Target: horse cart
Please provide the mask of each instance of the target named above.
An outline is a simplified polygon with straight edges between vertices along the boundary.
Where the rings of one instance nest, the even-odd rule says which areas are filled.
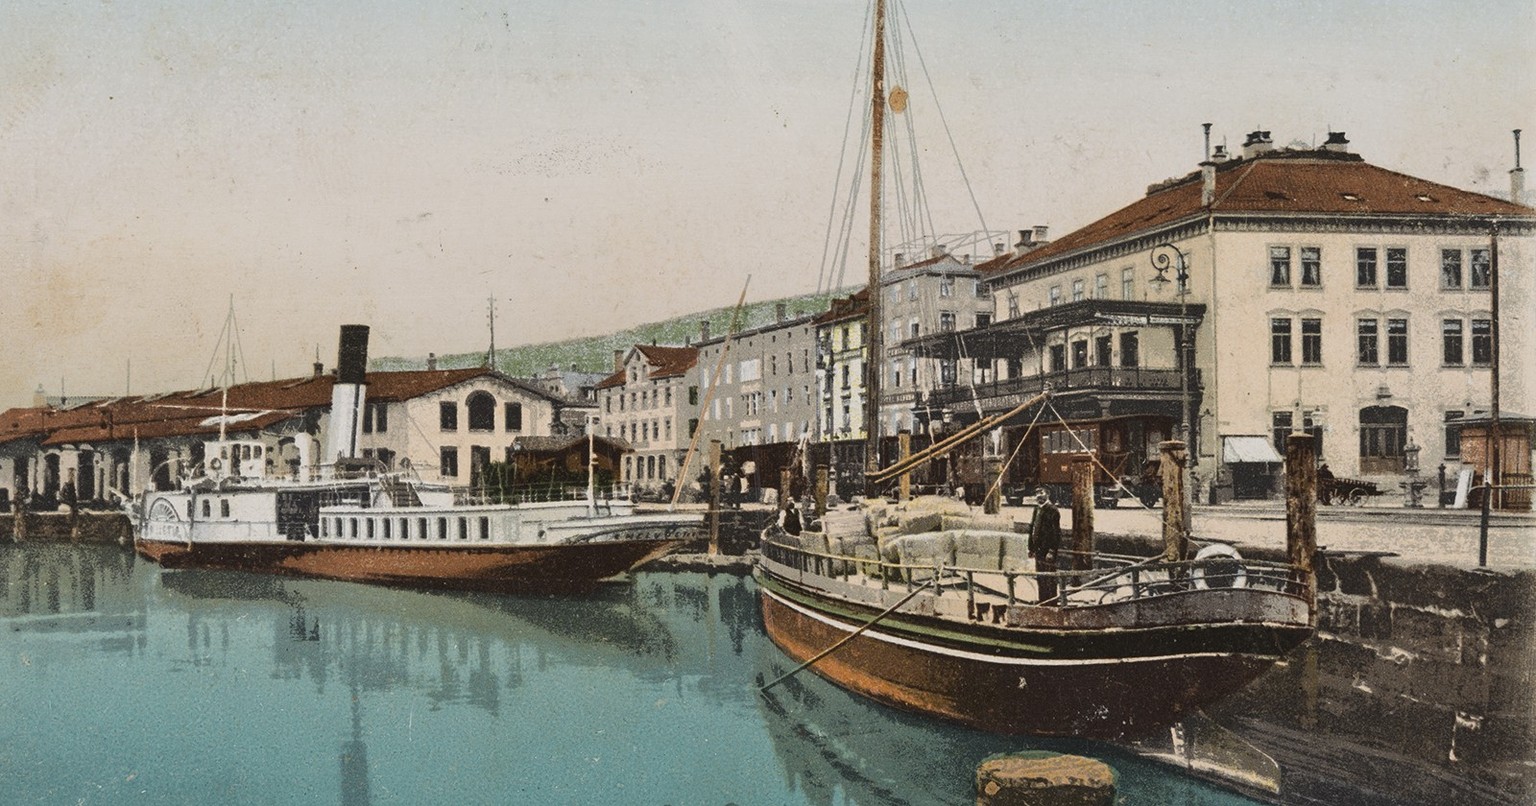
[[[1339,477],[1318,478],[1318,501],[1323,504],[1340,504],[1357,506],[1362,505],[1367,497],[1383,495],[1385,491],[1381,490],[1375,483],[1363,480]]]

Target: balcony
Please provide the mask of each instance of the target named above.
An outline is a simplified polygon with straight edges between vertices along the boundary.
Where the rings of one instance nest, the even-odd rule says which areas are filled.
[[[1178,401],[1180,397],[1180,370],[1131,367],[1085,367],[1073,370],[1014,378],[970,386],[956,385],[933,390],[928,396],[926,406],[933,407],[970,405],[973,400],[978,401],[986,412],[1004,411],[1041,392],[1048,386],[1057,399],[1087,397],[1098,399],[1102,404],[1111,401]],[[1190,394],[1198,396],[1202,386],[1198,370],[1191,379]]]

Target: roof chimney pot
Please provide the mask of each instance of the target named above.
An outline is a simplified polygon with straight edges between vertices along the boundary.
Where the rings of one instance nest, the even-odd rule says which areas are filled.
[[[426,364],[426,369],[429,371],[435,371],[437,368],[437,358],[434,353],[429,353]]]
[[[1250,159],[1273,150],[1273,142],[1268,131],[1256,130],[1249,133],[1243,145],[1243,158]]]
[[[1321,148],[1325,151],[1340,153],[1348,153],[1348,147],[1349,141],[1346,137],[1344,131],[1335,132],[1329,131],[1325,142]]]
[[[706,319],[704,320],[700,320],[700,336],[699,341],[702,343],[710,339],[711,331],[710,321]]]
[[[1033,238],[1036,245],[1042,244],[1047,241],[1048,229],[1048,225],[1036,225],[1033,229]]]

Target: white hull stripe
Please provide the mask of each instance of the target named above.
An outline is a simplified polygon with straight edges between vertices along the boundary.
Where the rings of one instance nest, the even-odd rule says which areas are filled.
[[[1000,665],[1023,666],[1080,666],[1156,662],[1200,658],[1247,657],[1263,660],[1273,660],[1270,656],[1225,652],[1200,652],[1126,658],[1065,659],[1001,657],[924,643],[880,632],[877,627],[864,631],[864,636],[902,647],[964,660]],[[853,633],[857,628],[825,616],[815,611],[793,602],[766,588],[759,588],[764,593],[785,606],[805,616],[847,633]]]

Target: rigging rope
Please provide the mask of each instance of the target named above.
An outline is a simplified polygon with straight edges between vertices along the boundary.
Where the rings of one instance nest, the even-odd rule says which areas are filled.
[[[855,66],[853,86],[851,91],[838,165],[826,226],[827,230],[825,238],[817,285],[817,293],[830,292],[836,287],[840,287],[841,279],[841,270],[839,273],[839,285],[835,287],[830,284],[831,272],[828,263],[828,256],[833,236],[832,226],[837,207],[839,195],[837,191],[841,184],[852,120],[861,80],[864,74],[862,68],[865,44],[870,41],[869,32],[873,25],[864,25],[858,55]],[[871,1],[866,8],[865,20],[868,20],[873,13],[874,5]]]

